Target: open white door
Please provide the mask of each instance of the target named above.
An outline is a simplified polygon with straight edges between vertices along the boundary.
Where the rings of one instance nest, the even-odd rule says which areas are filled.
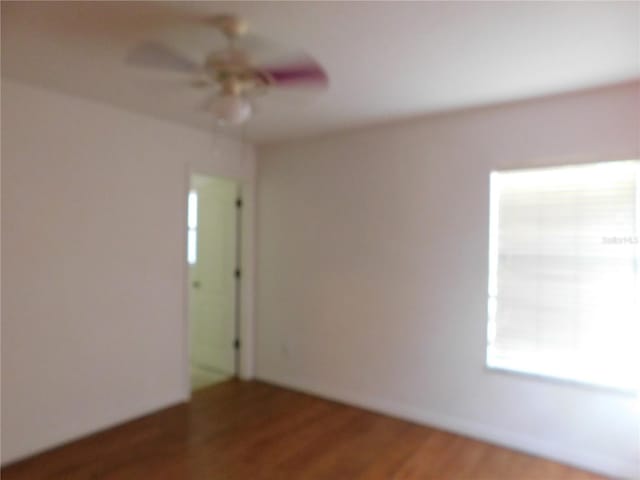
[[[192,181],[189,234],[197,240],[190,239],[188,256],[190,264],[189,286],[190,298],[190,327],[192,388],[198,388],[235,375],[236,351],[234,344],[236,340],[236,293],[237,243],[237,209],[238,185],[230,180],[193,174]],[[197,224],[193,227],[196,216],[193,212],[194,192],[197,197]]]

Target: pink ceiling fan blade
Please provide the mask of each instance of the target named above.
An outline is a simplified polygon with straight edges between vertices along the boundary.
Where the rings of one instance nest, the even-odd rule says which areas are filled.
[[[288,65],[258,68],[258,70],[266,79],[270,84],[283,87],[290,86],[312,85],[326,87],[329,83],[327,73],[315,62],[307,62],[305,63],[296,63]]]

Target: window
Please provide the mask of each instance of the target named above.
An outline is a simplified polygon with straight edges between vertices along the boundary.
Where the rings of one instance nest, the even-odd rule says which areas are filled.
[[[190,190],[188,197],[188,221],[187,244],[187,260],[190,265],[195,264],[197,259],[197,239],[198,217],[198,193],[194,190]]]
[[[489,367],[527,373],[632,391],[640,388],[640,161],[624,161],[562,167],[496,172],[491,174],[490,235],[487,349],[487,363]]]

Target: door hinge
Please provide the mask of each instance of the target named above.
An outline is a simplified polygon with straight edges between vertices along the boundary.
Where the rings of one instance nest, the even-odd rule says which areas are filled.
[[[235,350],[236,349],[240,349],[240,341],[239,339],[235,339],[233,345]]]
[[[241,271],[240,269],[236,269],[234,273],[234,274],[237,279],[241,278]]]
[[[241,208],[243,205],[243,203],[242,198],[237,198],[236,201],[236,206],[237,208]]]

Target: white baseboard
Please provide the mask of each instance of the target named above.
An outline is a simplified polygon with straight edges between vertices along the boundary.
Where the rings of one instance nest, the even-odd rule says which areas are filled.
[[[398,418],[470,437],[529,454],[538,456],[618,479],[640,479],[640,464],[613,458],[593,452],[578,451],[561,444],[497,428],[462,418],[458,418],[392,401],[368,397],[356,392],[317,383],[311,380],[303,380],[262,374],[258,372],[257,379],[265,382],[347,404]]]

